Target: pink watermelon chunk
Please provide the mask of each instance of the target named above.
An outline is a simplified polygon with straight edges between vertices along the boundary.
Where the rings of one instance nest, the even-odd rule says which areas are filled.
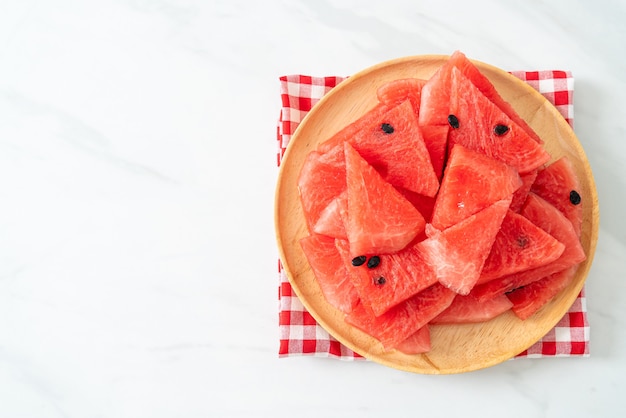
[[[417,294],[381,315],[377,316],[363,304],[358,304],[353,311],[346,315],[345,321],[360,329],[381,341],[385,349],[389,350],[395,348],[402,342],[427,324],[452,303],[455,293],[437,283]]]
[[[481,302],[470,294],[467,296],[457,295],[450,306],[430,322],[432,324],[451,324],[476,323],[488,321],[511,309],[513,304],[504,294],[496,296],[492,299]]]
[[[318,219],[313,228],[314,233],[342,239],[347,239],[345,224],[347,217],[347,189],[336,197],[321,211]]]
[[[298,181],[298,188],[305,218],[306,218],[309,231],[314,231],[316,225],[322,213],[333,200],[346,189],[346,179],[345,162],[343,144],[333,148],[324,153],[313,151],[308,154],[302,167]]]
[[[501,161],[517,169],[521,174],[534,170],[550,160],[550,156],[542,146],[529,136],[527,132],[512,120],[485,96],[457,69],[453,68],[451,73],[452,81],[452,93],[450,99],[450,118],[455,117],[448,135],[449,146],[459,144]]]
[[[343,240],[337,240],[335,244],[343,261],[350,278],[360,297],[361,301],[371,309],[376,316],[381,315],[389,309],[437,282],[434,272],[425,262],[418,246],[412,246],[397,253],[389,254],[381,254],[374,259],[370,257],[361,265],[355,266],[349,252],[350,244]],[[371,267],[372,263],[376,258],[378,263],[375,267]]]
[[[489,299],[499,294],[509,292],[515,289],[578,264],[585,260],[586,256],[574,229],[571,223],[561,212],[552,205],[531,192],[522,210],[521,214],[563,244],[565,248],[561,256],[554,261],[539,267],[506,276],[486,282],[475,287],[473,294],[481,300]]]
[[[428,325],[426,325],[407,338],[407,339],[398,344],[396,349],[406,354],[419,354],[428,352],[431,348],[430,330]]]
[[[493,244],[501,224],[511,202],[511,198],[494,203],[489,207],[442,231],[436,230],[429,232],[428,227],[426,233],[430,237],[420,243],[424,248],[423,253],[427,261],[435,271],[438,281],[455,292],[466,296],[471,291],[479,277],[485,261]]]
[[[565,156],[557,160],[540,171],[532,185],[531,190],[536,194],[544,199],[553,205],[563,213],[571,222],[578,237],[580,237],[582,226],[582,209],[583,209],[580,184],[577,177],[570,160]]]
[[[397,187],[402,187],[415,192],[429,196],[433,196],[438,192],[439,182],[436,175],[418,125],[416,116],[409,101],[399,104],[380,116],[378,108],[367,114],[365,119],[361,119],[356,122],[362,128],[353,133],[353,128],[347,128],[352,134],[346,137],[343,130],[337,135],[320,145],[319,150],[323,152],[332,148],[339,142],[349,142],[359,154],[382,175],[386,181]]]
[[[390,184],[351,147],[349,143],[345,142],[344,152],[346,164],[346,176],[348,196],[348,214],[346,228],[346,232],[350,245],[350,252],[353,257],[364,255],[374,255],[397,252],[405,247],[420,233],[424,230],[425,220],[412,204],[407,200]]]
[[[509,210],[503,221],[477,283],[484,283],[493,279],[538,267],[555,261],[563,253],[565,246],[525,217]]]
[[[300,244],[307,259],[312,269],[324,296],[329,303],[338,309],[345,313],[351,312],[357,304],[359,300],[358,294],[349,277],[342,258],[335,246],[335,239],[329,237],[318,235],[310,235],[300,240]]]
[[[377,89],[377,98],[382,103],[391,106],[398,105],[408,100],[417,116],[419,114],[419,110],[422,86],[426,83],[426,80],[414,78],[406,78],[392,81],[383,85]]]
[[[512,310],[520,319],[525,320],[531,316],[547,303],[551,301],[554,297],[571,283],[576,273],[576,267],[571,267],[560,272],[558,272],[510,292],[506,295],[513,304]]]
[[[452,149],[439,194],[436,199],[431,223],[435,228],[443,230],[474,214],[498,201],[511,196],[522,184],[517,172],[506,164],[466,148],[460,145],[456,145]]]
[[[451,90],[450,82],[452,69],[456,68],[471,81],[474,86],[518,125],[537,143],[542,143],[541,139],[519,115],[508,102],[503,99],[497,91],[495,87],[461,51],[455,51],[450,58],[428,81],[422,89],[419,122],[421,126],[430,125],[446,125],[449,113],[449,105]]]

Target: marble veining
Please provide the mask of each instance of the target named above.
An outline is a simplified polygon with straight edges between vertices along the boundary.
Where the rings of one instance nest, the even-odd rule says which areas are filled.
[[[622,215],[626,202],[624,71],[623,46],[626,42],[626,4],[617,0],[504,2],[495,0],[430,2],[422,0],[356,1],[252,0],[112,0],[93,2],[24,0],[0,2],[0,417],[234,417],[405,416],[558,417],[619,416],[626,405],[626,340],[624,329],[626,314],[626,226]],[[575,129],[593,168],[601,204],[601,234],[586,290],[591,332],[590,358],[523,359],[464,375],[440,377],[407,374],[371,363],[309,358],[278,359],[276,246],[274,241],[275,129],[280,104],[278,78],[282,74],[348,75],[386,59],[419,54],[448,54],[458,48],[473,58],[510,70],[570,69],[575,77]]]

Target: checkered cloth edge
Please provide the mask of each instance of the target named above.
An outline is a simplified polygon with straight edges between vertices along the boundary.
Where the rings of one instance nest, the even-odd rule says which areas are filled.
[[[280,334],[279,357],[305,356],[330,357],[345,360],[360,360],[364,358],[343,345],[322,328],[304,307],[293,291],[279,260],[278,265],[279,281],[278,291],[279,309],[279,330]],[[305,75],[288,75],[280,77],[282,106],[277,128],[278,149],[277,154],[277,165],[279,165],[292,135],[303,118],[320,99],[334,87],[346,78],[337,76],[325,77],[316,77]],[[587,318],[585,291],[583,289],[567,313],[552,330],[527,350],[515,357],[537,358],[548,357],[589,356],[589,326]],[[574,79],[569,71],[549,71],[515,71],[511,73],[537,90],[553,104],[569,124],[573,126],[573,101]]]

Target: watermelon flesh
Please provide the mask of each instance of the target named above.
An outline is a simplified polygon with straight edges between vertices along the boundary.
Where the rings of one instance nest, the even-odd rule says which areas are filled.
[[[378,171],[385,180],[395,186],[404,188],[428,196],[433,196],[438,192],[439,182],[434,170],[417,122],[417,118],[409,101],[404,102],[392,108],[380,116],[378,108],[371,111],[366,119],[361,119],[356,123],[363,125],[361,129],[346,138],[342,132],[320,145],[319,151],[323,152],[332,148],[339,143],[347,142],[371,165]]]
[[[351,280],[363,304],[373,311],[374,315],[378,316],[384,313],[394,306],[400,303],[437,282],[434,272],[424,261],[418,247],[414,246],[396,253],[377,256],[380,261],[378,265],[372,268],[368,267],[367,263],[357,266],[353,266],[350,251],[350,245],[348,241],[338,239],[335,243]]]
[[[582,226],[582,209],[583,209],[580,184],[575,173],[570,160],[565,156],[554,162],[538,172],[537,176],[531,187],[532,192],[549,202],[558,209],[569,219],[573,226],[577,236],[580,237]]]
[[[509,209],[502,223],[493,245],[481,272],[481,275],[477,283],[484,283],[491,280],[541,266],[553,262],[563,253],[565,246],[525,217],[510,210]]]
[[[521,174],[534,170],[549,161],[550,156],[542,146],[530,137],[528,133],[503,112],[485,96],[458,69],[453,68],[451,74],[452,92],[450,102],[449,114],[455,116],[459,122],[457,128],[450,129],[448,137],[449,145],[459,144],[501,161],[517,169]],[[500,132],[496,127],[503,127]]]
[[[359,300],[358,294],[349,277],[342,258],[335,246],[335,239],[320,235],[310,235],[300,240],[300,244],[307,259],[313,271],[324,296],[328,302],[336,308],[345,313],[351,312],[357,304]]]
[[[313,233],[319,234],[342,239],[347,239],[345,224],[347,216],[347,190],[344,190],[341,194],[336,197],[321,211],[318,219],[313,228]]]
[[[406,354],[419,354],[428,352],[431,348],[430,330],[428,324],[420,329],[403,341],[397,345],[396,349]]]
[[[522,184],[519,176],[514,169],[503,163],[456,144],[452,149],[439,193],[436,199],[431,223],[436,228],[442,230],[456,224],[466,218],[498,201],[510,197]]]
[[[498,316],[511,309],[513,304],[506,295],[502,294],[488,300],[481,302],[470,294],[467,296],[457,295],[450,306],[430,322],[432,324],[457,324],[486,322]]]
[[[391,106],[398,105],[408,100],[410,102],[416,116],[419,116],[419,109],[421,98],[421,92],[422,88],[426,82],[426,80],[414,78],[408,78],[391,81],[379,87],[376,93],[379,102]]]
[[[506,295],[513,305],[512,309],[516,316],[523,320],[529,318],[570,284],[575,276],[576,271],[576,267],[572,267],[546,277],[511,292]]]
[[[536,178],[539,170],[532,170],[532,171],[519,175],[522,182],[522,185],[515,191],[510,208],[513,212],[519,213]]]
[[[496,236],[510,204],[510,198],[495,203],[489,207],[442,231],[431,228],[426,229],[426,233],[429,237],[419,244],[424,247],[423,253],[427,261],[435,271],[438,281],[458,294],[467,295],[472,289],[478,280],[485,261],[495,240]]]
[[[346,315],[346,322],[377,338],[383,345],[386,350],[394,349],[402,342],[427,324],[452,303],[455,293],[440,284],[437,283],[410,298],[381,315],[377,316],[363,304],[359,304],[351,312]]]
[[[348,212],[346,228],[346,234],[350,243],[350,252],[353,257],[364,255],[374,255],[397,252],[405,247],[420,233],[424,230],[425,220],[419,212],[404,196],[382,178],[379,173],[360,156],[349,143],[345,141],[344,148],[346,171]]]

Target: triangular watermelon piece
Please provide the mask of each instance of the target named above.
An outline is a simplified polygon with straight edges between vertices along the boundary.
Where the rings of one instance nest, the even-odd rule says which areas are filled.
[[[425,325],[406,339],[397,345],[396,349],[401,352],[408,354],[419,354],[429,352],[431,348],[430,330],[428,325]]]
[[[546,277],[510,292],[506,295],[513,304],[512,310],[520,319],[525,320],[531,316],[547,303],[551,301],[557,294],[568,286],[572,282],[576,272],[576,267],[572,267]]]
[[[427,227],[426,232],[430,237],[418,244],[424,247],[423,252],[427,261],[435,271],[438,281],[458,294],[467,295],[474,286],[479,277],[485,261],[489,253],[511,201],[511,198],[494,203],[489,207],[442,231],[437,230],[431,231]]]
[[[504,294],[496,296],[495,298],[482,302],[478,301],[471,293],[468,295],[457,295],[450,306],[430,322],[432,324],[451,324],[476,323],[488,321],[511,309],[513,303]]]
[[[345,313],[351,312],[357,304],[359,300],[358,294],[349,277],[342,258],[335,246],[335,239],[320,235],[313,234],[301,239],[300,244],[325,298],[333,306]]]
[[[385,349],[389,350],[395,348],[402,342],[427,324],[450,305],[455,297],[455,293],[440,284],[437,283],[412,297],[379,316],[375,316],[364,304],[358,304],[353,311],[345,316],[346,322],[360,329],[381,341]]]
[[[345,162],[343,144],[339,145],[323,153],[321,152],[313,151],[308,154],[301,170],[298,180],[298,188],[305,218],[306,218],[309,231],[314,231],[316,225],[322,213],[332,201],[346,189],[346,179]]]
[[[381,174],[386,181],[397,187],[402,187],[415,192],[429,196],[433,196],[438,192],[439,182],[434,170],[417,122],[417,118],[409,101],[399,104],[380,116],[378,108],[367,114],[367,118],[358,120],[360,129],[356,131],[349,126],[350,135],[346,136],[342,131],[320,146],[319,150],[326,150],[331,148],[339,142],[348,141],[360,155]]]
[[[345,190],[331,201],[320,213],[318,221],[314,224],[313,231],[314,233],[342,239],[347,239],[345,224],[347,217],[347,190]]]
[[[424,230],[425,220],[418,210],[391,185],[382,178],[379,173],[360,156],[349,143],[344,142],[344,152],[346,164],[346,176],[348,199],[348,214],[346,228],[346,232],[350,245],[350,252],[353,257],[364,255],[376,255],[396,252],[402,249]]]
[[[449,104],[451,88],[450,82],[452,69],[456,68],[468,78],[474,86],[518,125],[537,143],[542,143],[541,139],[513,108],[509,103],[500,96],[495,87],[461,51],[455,51],[450,58],[428,81],[422,89],[419,122],[421,126],[432,125],[446,125],[449,113]]]
[[[564,156],[549,165],[545,169],[540,170],[536,178],[531,187],[533,192],[553,205],[558,209],[571,221],[577,236],[580,237],[582,226],[582,218],[583,200],[581,187],[571,162],[568,157]]]
[[[498,201],[509,197],[522,183],[518,174],[513,168],[501,162],[459,145],[452,148],[439,193],[436,199],[431,223],[436,228],[442,230],[451,226],[489,206]]]
[[[428,125],[420,127],[425,144],[430,156],[431,161],[434,170],[439,180],[443,177],[444,168],[446,163],[449,125]]]
[[[542,146],[529,136],[527,132],[518,125],[476,88],[457,68],[453,68],[451,73],[452,81],[452,93],[450,99],[450,119],[452,127],[448,134],[449,147],[455,144],[459,144],[501,161],[515,168],[521,173],[532,171],[550,160],[550,156]]]
[[[379,87],[376,93],[379,101],[390,106],[398,105],[408,100],[413,108],[415,115],[419,115],[419,110],[422,88],[426,82],[426,80],[414,78],[407,78],[405,79],[400,79],[389,82]]]
[[[520,287],[578,264],[585,260],[586,256],[574,229],[570,221],[555,207],[543,199],[531,192],[528,196],[526,203],[522,209],[521,214],[563,244],[565,248],[561,256],[551,263],[532,269],[495,279],[476,286],[472,293],[481,300],[487,300],[499,294],[508,292]]]
[[[503,221],[477,283],[484,283],[493,279],[538,267],[550,263],[558,258],[563,253],[565,246],[525,217],[509,210]]]
[[[434,272],[424,261],[419,249],[414,246],[393,254],[382,254],[378,256],[366,257],[366,261],[356,266],[350,253],[350,244],[344,240],[336,240],[335,244],[343,261],[350,278],[360,297],[362,303],[366,305],[378,316],[389,310],[389,309],[437,282]]]

